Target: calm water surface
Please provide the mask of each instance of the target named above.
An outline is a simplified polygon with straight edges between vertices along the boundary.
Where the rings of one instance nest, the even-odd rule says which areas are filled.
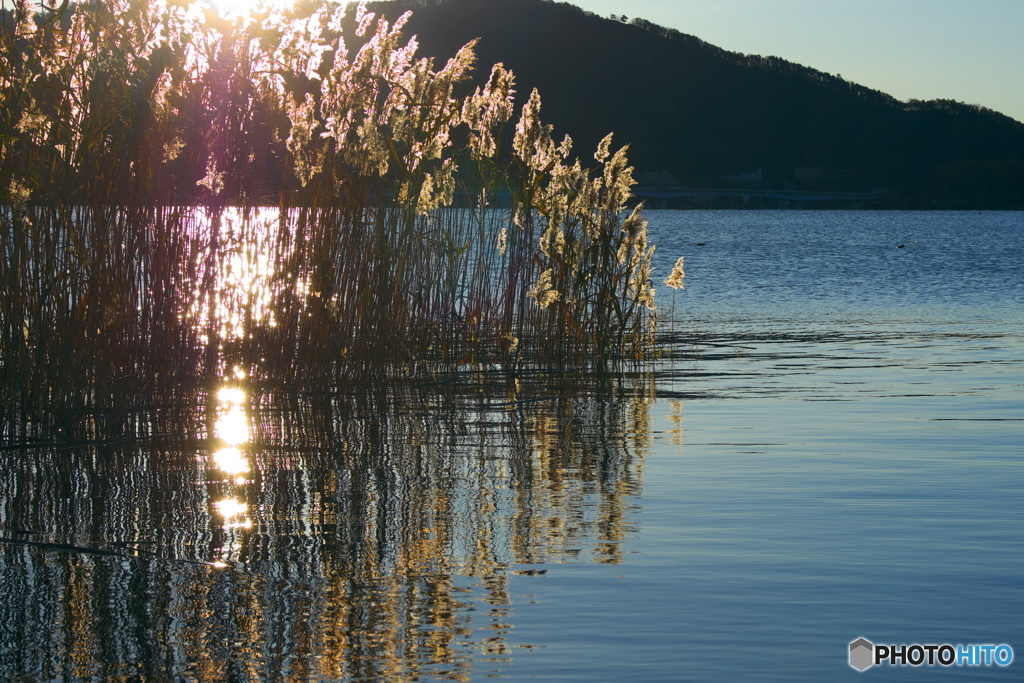
[[[193,422],[175,424],[157,407],[141,416],[156,439],[0,454],[0,674],[11,680],[567,680],[578,681],[783,680],[1019,680],[1024,655],[1024,465],[1024,213],[651,212],[663,278],[677,255],[686,255],[687,291],[658,293],[664,328],[678,339],[678,352],[649,372],[602,381],[544,373],[527,373],[516,384],[490,372],[469,372],[433,385],[389,388],[376,397],[247,395],[243,378],[224,378],[241,391],[196,396]],[[862,636],[877,643],[1007,643],[1018,659],[1007,668],[877,668],[860,675],[847,665],[847,643]]]

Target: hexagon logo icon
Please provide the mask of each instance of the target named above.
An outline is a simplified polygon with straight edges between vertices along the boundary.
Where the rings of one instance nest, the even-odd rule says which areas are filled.
[[[849,644],[849,665],[858,671],[862,672],[873,665],[873,651],[874,647],[871,642],[862,637]]]

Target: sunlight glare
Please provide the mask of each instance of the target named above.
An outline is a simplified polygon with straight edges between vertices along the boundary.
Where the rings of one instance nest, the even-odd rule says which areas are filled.
[[[256,12],[261,9],[285,9],[293,5],[295,1],[283,0],[211,0],[211,6],[223,17],[231,19],[239,17],[243,17]]]
[[[243,390],[235,387],[223,387],[218,391],[217,396],[222,403],[233,404],[237,405],[243,403],[245,399],[245,394]]]
[[[249,441],[249,431],[245,411],[239,406],[232,406],[227,412],[219,417],[215,425],[215,436],[233,447]]]
[[[214,429],[216,438],[223,440],[230,446],[237,446],[249,440],[249,433],[247,416],[243,405],[246,398],[245,392],[241,389],[236,387],[222,387],[217,393],[217,397],[223,411],[218,417]],[[242,455],[238,454],[237,458],[241,459]],[[218,454],[214,454],[215,462]],[[232,472],[223,467],[226,471]],[[232,449],[237,453],[237,449]]]
[[[229,519],[243,515],[247,512],[248,507],[246,503],[237,500],[232,498],[228,498],[215,502],[214,505],[218,511],[225,519]]]
[[[227,447],[218,451],[213,454],[213,459],[218,468],[227,474],[234,475],[242,474],[250,471],[250,465],[237,447]]]

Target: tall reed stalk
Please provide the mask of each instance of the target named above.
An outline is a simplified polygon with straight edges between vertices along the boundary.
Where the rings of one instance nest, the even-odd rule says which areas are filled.
[[[499,63],[471,93],[465,85],[474,63],[472,43],[438,69],[401,33],[407,14],[392,24],[359,6],[349,13],[336,5],[267,9],[230,22],[192,4],[162,0],[102,0],[33,17],[27,0],[15,0],[16,29],[0,38],[0,386],[7,417],[33,415],[38,424],[59,424],[84,411],[115,412],[124,406],[196,387],[235,367],[261,381],[318,386],[456,367],[466,362],[499,364],[512,371],[521,363],[597,366],[643,358],[652,352],[655,318],[647,228],[638,208],[628,209],[632,179],[624,148],[612,152],[610,135],[599,146],[592,169],[573,158],[570,138],[557,143],[540,118],[540,96],[534,91],[515,116],[513,75]]]

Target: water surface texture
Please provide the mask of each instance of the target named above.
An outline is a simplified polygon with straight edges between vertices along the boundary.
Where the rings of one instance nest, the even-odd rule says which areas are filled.
[[[1024,214],[948,212],[662,212],[650,214],[663,279],[677,256],[686,255],[686,291],[658,291],[663,330],[678,342],[673,354],[646,372],[601,379],[534,370],[515,379],[474,367],[434,383],[388,387],[373,396],[249,394],[242,376],[194,397],[189,421],[153,410],[137,416],[153,439],[0,452],[0,675],[10,680],[569,680],[573,681],[1018,680],[1024,661],[1024,465]],[[877,667],[859,674],[847,665],[847,645],[860,636],[877,643],[1006,643],[1019,657],[1008,667]]]

